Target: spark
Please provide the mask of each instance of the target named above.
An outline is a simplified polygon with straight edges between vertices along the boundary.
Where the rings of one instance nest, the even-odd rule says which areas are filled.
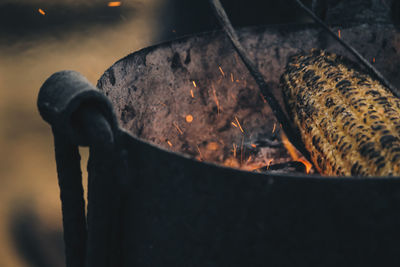
[[[232,125],[237,128],[238,126],[233,122],[231,122]]]
[[[273,126],[272,134],[273,133],[274,133],[276,129],[276,121]]]
[[[211,85],[213,90],[213,94],[214,100],[217,106],[217,113],[219,116],[220,110],[220,106],[219,101],[217,97],[215,88],[213,84]]]
[[[167,141],[168,144],[171,148],[173,146],[171,142],[168,140]]]
[[[237,123],[237,125],[238,125],[241,132],[244,133],[244,131],[237,117],[235,115],[235,119]]]
[[[219,69],[223,77],[224,76],[225,78],[225,74],[221,67],[219,65]]]
[[[233,155],[236,159],[236,154],[237,150],[236,152],[237,148],[237,146],[234,142],[233,144],[233,148],[232,153],[233,151]]]
[[[193,80],[192,82],[195,88],[196,86],[197,88],[196,82]]]
[[[233,73],[230,74],[231,80],[233,82],[234,82],[234,78]]]
[[[180,129],[179,125],[175,122],[173,122],[174,125],[180,134],[183,135],[183,131]]]
[[[190,114],[189,113],[186,117],[186,122],[191,123],[193,120],[193,116]]]
[[[338,37],[341,38],[341,32],[339,28],[338,33]]]
[[[374,64],[375,62],[375,58],[374,56],[372,61],[373,61]]]
[[[194,97],[194,93],[192,89],[190,90],[191,96],[193,99]]]
[[[111,1],[113,2],[108,2],[108,7],[117,7],[121,6],[122,3],[119,1]]]
[[[198,145],[196,143],[196,146],[200,156],[200,159],[203,160],[204,158]]]
[[[256,148],[258,146],[255,144],[251,144],[251,147]]]
[[[41,15],[45,16],[46,14],[44,10],[40,8],[39,7],[38,11]]]

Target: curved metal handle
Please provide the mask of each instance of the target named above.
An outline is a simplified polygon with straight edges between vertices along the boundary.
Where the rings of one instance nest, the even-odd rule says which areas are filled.
[[[116,157],[115,148],[115,139],[118,132],[118,127],[112,105],[106,96],[100,92],[85,78],[79,73],[72,71],[63,71],[54,74],[46,80],[40,90],[38,98],[38,107],[41,115],[52,127],[54,136],[57,168],[62,206],[64,233],[64,239],[66,247],[66,262],[68,267],[99,266],[108,266],[110,260],[107,255],[110,245],[110,211],[114,203],[110,200],[110,196],[113,192],[113,175]],[[88,167],[89,176],[88,209],[87,224],[85,214],[85,204],[83,196],[82,180],[78,145],[90,147],[90,157]]]
[[[83,146],[94,145],[103,141],[109,142],[113,142],[112,133],[116,131],[118,127],[112,105],[108,98],[98,90],[83,76],[77,72],[73,71],[62,71],[54,74],[48,78],[42,86],[39,93],[37,103],[39,111],[43,119],[49,123],[54,128],[61,129],[67,139],[68,137],[72,143]],[[98,136],[98,133],[94,134],[90,129],[100,130],[102,135]],[[105,125],[109,123],[109,127]],[[103,134],[109,135],[105,137]]]

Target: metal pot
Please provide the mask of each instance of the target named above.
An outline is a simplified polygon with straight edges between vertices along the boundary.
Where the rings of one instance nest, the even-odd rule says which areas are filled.
[[[248,81],[246,88],[255,93],[256,86],[241,63],[235,59],[234,53],[227,39],[219,32],[191,36],[144,49],[121,59],[103,74],[97,86],[101,93],[75,72],[63,72],[52,75],[41,89],[38,104],[42,117],[51,124],[55,133],[58,167],[62,197],[67,256],[70,266],[170,266],[377,266],[385,262],[385,266],[398,264],[400,229],[400,178],[321,177],[317,175],[263,174],[243,171],[197,160],[189,153],[182,153],[181,147],[168,149],[163,140],[155,138],[160,135],[179,143],[179,134],[169,131],[171,125],[154,127],[154,122],[179,120],[176,112],[154,112],[148,107],[163,98],[169,105],[189,87],[193,80],[201,87],[205,88],[221,76],[217,66],[222,66],[225,73],[237,73]],[[289,55],[312,48],[321,48],[344,55],[348,54],[319,29],[310,25],[288,25],[241,29],[240,36],[244,46],[255,59],[266,80],[274,89],[277,97],[281,99],[278,83]],[[376,67],[395,85],[400,86],[399,35],[394,27],[386,25],[362,26],[340,28],[342,37],[349,41],[367,58],[376,60]],[[75,145],[90,145],[91,157],[89,164],[89,198],[87,235],[77,161]],[[269,108],[260,109],[265,125],[262,131],[269,130],[274,120]],[[183,115],[190,107],[189,102],[179,100]],[[257,124],[252,122],[250,126],[257,130]]]

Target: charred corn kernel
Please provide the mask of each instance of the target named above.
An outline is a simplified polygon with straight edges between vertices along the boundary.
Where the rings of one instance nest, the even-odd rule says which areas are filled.
[[[321,50],[313,50],[309,53],[297,55],[291,58],[281,79],[281,84],[283,89],[288,110],[300,132],[306,147],[318,171],[324,175],[381,176],[400,176],[400,100],[379,82],[361,71],[350,62],[342,57]]]

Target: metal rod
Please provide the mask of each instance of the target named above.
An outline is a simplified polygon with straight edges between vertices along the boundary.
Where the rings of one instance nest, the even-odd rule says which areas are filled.
[[[241,58],[243,62],[255,80],[262,94],[265,98],[272,110],[277,119],[281,124],[284,131],[288,138],[292,143],[303,155],[307,160],[311,162],[309,153],[306,149],[297,131],[292,128],[290,120],[287,117],[276,98],[274,96],[270,87],[268,86],[259,70],[256,65],[242,46],[236,33],[226,13],[219,0],[210,0],[211,5],[214,10],[217,17],[224,31],[233,45],[235,49]]]
[[[296,3],[305,11],[311,16],[313,20],[323,28],[337,41],[346,49],[358,59],[362,65],[363,65],[384,85],[396,96],[400,99],[400,94],[396,88],[371,64],[353,47],[348,43],[342,39],[334,32],[311,10],[302,3],[301,0],[295,0]]]

